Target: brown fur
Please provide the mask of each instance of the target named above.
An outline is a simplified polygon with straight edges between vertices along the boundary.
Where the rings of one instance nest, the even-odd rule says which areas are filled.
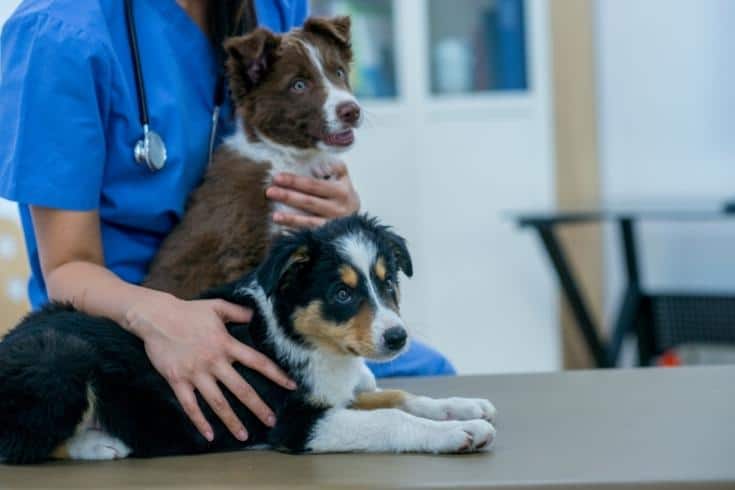
[[[265,257],[269,244],[269,233],[271,204],[264,195],[270,165],[251,162],[224,147],[219,150],[202,184],[192,194],[187,210],[181,222],[165,240],[149,269],[149,274],[144,283],[146,287],[168,292],[185,299],[193,298],[208,288],[235,280],[256,267]]]
[[[237,279],[253,269],[263,260],[270,243],[271,203],[265,198],[265,190],[270,181],[268,162],[253,162],[222,146],[216,153],[201,185],[192,194],[182,221],[165,240],[150,266],[148,275],[143,285],[189,299],[212,287]],[[257,29],[248,35],[230,39],[224,44],[228,55],[227,67],[233,100],[248,137],[255,140],[255,129],[275,142],[301,148],[314,148],[323,136],[324,122],[321,118],[326,93],[316,82],[304,93],[294,93],[289,88],[295,77],[310,81],[316,80],[317,74],[299,40],[305,40],[316,46],[324,60],[326,73],[332,82],[349,90],[348,80],[341,81],[335,74],[338,67],[347,73],[352,56],[349,40],[350,18],[343,17],[332,19],[308,19],[303,28],[284,35],[277,35],[263,29]]]
[[[369,306],[364,306],[358,313],[345,324],[338,324],[324,319],[321,313],[322,301],[314,301],[304,308],[297,309],[293,314],[293,324],[295,330],[316,347],[335,353],[369,357],[374,355],[377,349],[373,342],[371,325],[373,320],[374,312]]]
[[[340,266],[340,274],[342,282],[352,288],[356,288],[359,280],[357,272],[351,266],[347,265]]]
[[[361,410],[372,410],[384,408],[401,408],[405,403],[407,399],[410,395],[404,391],[400,390],[383,390],[371,392],[362,392],[357,394],[350,408]]]
[[[63,443],[56,448],[50,455],[50,458],[55,459],[63,460],[68,459],[72,459],[69,453],[67,444]]]
[[[324,121],[312,116],[323,107],[327,94],[318,82],[320,78],[317,68],[312,65],[306,49],[300,41],[305,41],[315,46],[323,59],[325,73],[332,83],[349,91],[349,79],[340,80],[335,73],[338,67],[348,74],[353,52],[349,43],[349,17],[339,17],[335,19],[309,19],[302,29],[297,29],[286,35],[278,35],[264,29],[257,29],[249,35],[230,39],[225,45],[229,55],[227,66],[233,98],[241,116],[246,133],[251,140],[257,140],[254,129],[273,141],[305,149],[314,148],[324,135]],[[302,93],[296,93],[288,88],[295,79],[300,79],[308,83],[308,89]]]
[[[386,277],[386,269],[385,262],[383,257],[379,257],[376,262],[374,266],[374,271],[377,277],[380,281],[384,281]]]

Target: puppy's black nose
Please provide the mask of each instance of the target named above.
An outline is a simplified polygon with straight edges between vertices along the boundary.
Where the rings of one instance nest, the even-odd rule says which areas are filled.
[[[397,326],[388,329],[384,332],[383,336],[386,347],[392,350],[397,350],[401,348],[405,345],[407,338],[407,332],[403,327]]]
[[[343,102],[337,106],[336,110],[339,120],[347,124],[354,125],[360,118],[361,111],[360,106],[353,102]]]

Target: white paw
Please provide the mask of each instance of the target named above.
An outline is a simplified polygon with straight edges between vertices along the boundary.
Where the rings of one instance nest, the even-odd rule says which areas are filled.
[[[72,459],[83,460],[110,460],[124,458],[130,454],[131,450],[120,440],[102,431],[93,429],[88,429],[74,436],[67,442],[69,454]]]
[[[438,453],[457,453],[474,452],[490,449],[494,441],[496,432],[494,427],[488,422],[484,420],[470,420],[472,421],[450,422],[441,423],[441,428],[437,433],[432,445],[432,451]]]
[[[492,423],[496,420],[497,411],[492,403],[484,399],[476,399],[455,397],[443,399],[433,399],[425,397],[416,397],[406,402],[406,408],[412,413],[418,416],[435,420],[472,420],[481,419],[486,420]]]

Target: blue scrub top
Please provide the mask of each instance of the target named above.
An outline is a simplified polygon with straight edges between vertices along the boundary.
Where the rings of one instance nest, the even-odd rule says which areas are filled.
[[[182,216],[188,195],[197,185],[205,171],[216,80],[215,50],[207,37],[175,0],[135,0],[133,4],[152,128],[160,134],[166,143],[168,155],[167,165],[155,174],[133,160],[133,149],[141,134],[133,67],[121,0],[24,0],[4,26],[0,42],[0,196],[18,202],[31,270],[28,292],[32,306],[37,309],[48,300],[28,205],[70,210],[99,210],[105,265],[126,282],[140,283],[159,245]],[[371,366],[379,375],[452,374],[451,364],[438,353],[416,342],[408,353],[392,363]],[[281,33],[303,23],[307,14],[307,0],[254,0],[260,24]],[[219,128],[231,128],[231,108],[225,107]]]
[[[79,211],[99,209],[105,265],[125,281],[140,283],[159,245],[182,215],[188,194],[199,182],[205,170],[217,73],[214,46],[175,0],[135,0],[133,4],[152,128],[162,135],[168,150],[167,166],[155,174],[133,160],[133,146],[142,134],[137,105],[137,96],[122,0],[25,0],[6,23],[1,37],[0,128],[0,196],[18,202],[32,271],[28,292],[34,309],[48,301],[28,205]],[[307,0],[256,0],[255,7],[261,24],[281,33],[305,21]],[[232,111],[225,110],[222,117],[229,118]]]

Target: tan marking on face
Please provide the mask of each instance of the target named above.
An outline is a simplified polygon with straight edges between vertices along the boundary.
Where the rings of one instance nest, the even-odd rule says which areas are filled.
[[[376,262],[374,266],[374,271],[376,276],[379,280],[384,281],[386,277],[386,266],[383,257],[379,257]]]
[[[358,283],[358,275],[354,268],[348,265],[342,265],[339,270],[340,275],[342,282],[352,288],[356,288]]]
[[[358,393],[350,408],[361,410],[372,410],[384,408],[399,408],[403,406],[410,395],[402,390],[384,390],[380,391]]]
[[[343,355],[351,355],[367,357],[375,355],[378,350],[373,342],[372,327],[374,312],[370,306],[366,305],[361,308],[356,315],[344,323],[340,324],[324,319],[322,315],[322,301],[314,301],[306,307],[298,308],[292,315],[294,329],[316,348]]]

